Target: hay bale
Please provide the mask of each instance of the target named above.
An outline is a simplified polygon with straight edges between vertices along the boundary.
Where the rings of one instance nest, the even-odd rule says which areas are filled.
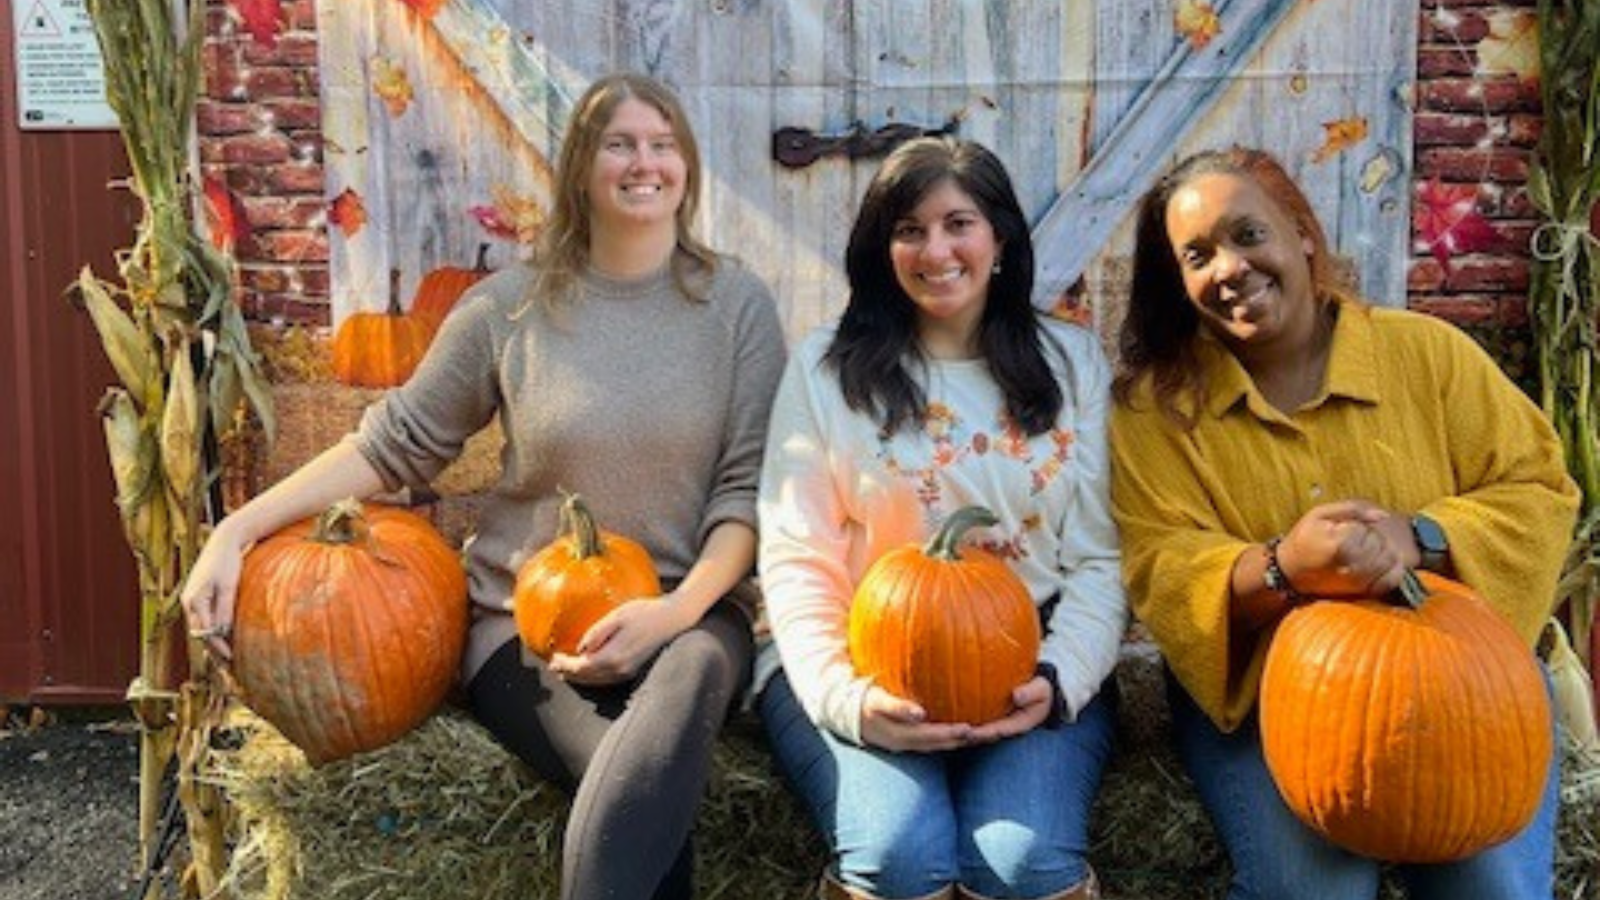
[[[482,900],[557,896],[561,833],[567,798],[541,782],[464,713],[448,708],[390,747],[316,769],[268,725],[245,711],[232,717],[213,756],[213,775],[230,800],[236,820],[228,884],[242,900]],[[1185,775],[1170,750],[1158,659],[1134,650],[1117,670],[1122,702],[1118,749],[1094,808],[1090,853],[1111,900],[1218,900],[1226,894],[1227,861]],[[810,827],[798,803],[778,782],[755,721],[743,715],[731,723],[715,754],[713,778],[695,830],[698,896],[707,900],[808,900],[826,856],[823,843]],[[1564,773],[1557,867],[1559,900],[1594,900],[1600,896],[1600,760],[1569,747]],[[1393,879],[1386,879],[1384,898],[1401,896]]]

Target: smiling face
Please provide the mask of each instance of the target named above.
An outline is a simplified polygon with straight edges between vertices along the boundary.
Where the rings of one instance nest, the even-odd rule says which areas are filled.
[[[596,234],[621,228],[646,227],[674,228],[677,211],[684,200],[688,168],[673,126],[659,110],[642,100],[630,97],[620,103],[600,136],[586,186],[591,220]]]
[[[890,256],[897,282],[918,309],[918,330],[926,348],[935,355],[966,355],[970,350],[985,307],[994,266],[1002,249],[992,226],[975,201],[948,178],[932,187],[909,213],[894,224],[890,242]]]
[[[1232,174],[1214,173],[1197,176],[1173,192],[1165,217],[1167,233],[1189,299],[1207,328],[1236,349],[1272,346],[1295,351],[1309,343],[1315,331],[1318,308],[1310,264],[1314,246],[1283,207],[1273,201],[1253,179]]]

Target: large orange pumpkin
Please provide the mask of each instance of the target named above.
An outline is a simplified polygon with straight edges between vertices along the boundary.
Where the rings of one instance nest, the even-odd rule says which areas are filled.
[[[520,638],[533,653],[547,660],[555,653],[572,654],[589,628],[611,611],[629,600],[660,597],[662,587],[649,552],[634,540],[599,529],[582,497],[571,493],[562,504],[557,538],[520,566],[511,603]]]
[[[1037,610],[1028,589],[1000,557],[979,548],[959,546],[963,536],[971,527],[993,525],[997,520],[989,510],[971,505],[952,514],[924,548],[911,544],[886,553],[871,565],[855,591],[849,617],[848,648],[854,669],[890,693],[920,703],[932,721],[982,724],[1011,712],[1013,690],[1034,676],[1042,637]]]
[[[244,560],[237,597],[233,635],[233,670],[246,703],[302,750],[313,764],[321,764],[391,743],[421,723],[441,702],[457,675],[467,628],[466,580],[458,555],[425,520],[407,511],[346,500],[333,506],[317,519],[300,521],[260,541]]]
[[[1432,863],[1463,859],[1513,836],[1530,822],[1541,802],[1552,757],[1552,719],[1545,683],[1530,649],[1505,620],[1468,587],[1428,573],[1417,573],[1405,586],[1408,607],[1375,600],[1314,602],[1292,611],[1280,624],[1269,648],[1259,696],[1260,727],[1267,764],[1285,801],[1302,820],[1336,844],[1366,856],[1395,862]]]
[[[424,275],[414,294],[410,310],[411,315],[437,329],[465,292],[491,272],[487,264],[488,243],[481,243],[478,248],[475,264],[471,269],[457,266],[444,266],[431,270]]]
[[[337,380],[344,384],[362,387],[387,388],[403,384],[411,375],[424,356],[434,334],[434,327],[428,321],[404,313],[399,304],[399,270],[392,270],[387,310],[382,312],[361,311],[347,317],[336,332],[332,347],[332,369]]]

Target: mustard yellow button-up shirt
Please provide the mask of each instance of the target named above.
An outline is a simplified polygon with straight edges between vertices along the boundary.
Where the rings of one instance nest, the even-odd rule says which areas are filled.
[[[1226,347],[1206,337],[1198,340],[1198,354],[1210,393],[1193,429],[1186,432],[1155,408],[1146,380],[1129,404],[1116,407],[1112,415],[1113,508],[1123,539],[1123,569],[1132,609],[1151,631],[1176,677],[1219,727],[1232,731],[1254,707],[1271,629],[1240,636],[1229,631],[1230,570],[1245,548],[1287,531],[1302,514],[1318,504],[1361,497],[1406,514],[1422,512],[1438,521],[1448,536],[1457,577],[1483,595],[1531,645],[1551,610],[1556,580],[1571,534],[1580,493],[1565,468],[1558,438],[1538,407],[1519,390],[1477,344],[1449,324],[1422,314],[1348,304],[1340,310],[1323,391],[1289,416],[1270,406]]]

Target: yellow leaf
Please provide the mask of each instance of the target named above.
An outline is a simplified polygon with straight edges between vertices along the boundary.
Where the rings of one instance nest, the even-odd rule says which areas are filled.
[[[1364,140],[1368,134],[1368,123],[1365,117],[1349,117],[1342,119],[1323,123],[1324,133],[1324,142],[1313,154],[1312,162],[1321,163]]]
[[[167,479],[173,491],[180,497],[188,497],[195,489],[200,466],[200,436],[201,412],[195,378],[187,342],[181,342],[174,351],[166,401],[161,424],[160,441],[161,456]]]
[[[1187,40],[1194,49],[1204,48],[1221,30],[1220,19],[1213,5],[1205,0],[1178,0],[1174,15],[1174,22],[1177,32]]]
[[[1540,74],[1540,63],[1537,18],[1533,11],[1524,9],[1498,11],[1487,16],[1491,34],[1478,43],[1478,73],[1488,75],[1514,75],[1524,81],[1537,81]]]
[[[413,89],[406,71],[402,66],[383,56],[374,56],[372,60],[373,90],[383,101],[391,117],[398,117],[405,112],[413,98]]]

